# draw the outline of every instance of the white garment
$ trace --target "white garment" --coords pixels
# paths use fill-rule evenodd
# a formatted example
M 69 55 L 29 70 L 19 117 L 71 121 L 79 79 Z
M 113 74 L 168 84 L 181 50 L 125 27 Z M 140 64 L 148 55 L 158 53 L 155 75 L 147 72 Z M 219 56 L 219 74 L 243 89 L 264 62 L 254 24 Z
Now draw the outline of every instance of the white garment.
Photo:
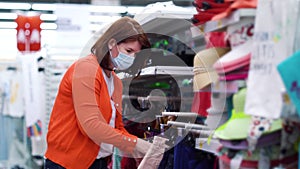
M 101 147 L 97 157 L 97 159 L 109 156 L 110 155 L 113 153 L 113 145 L 105 143 L 101 143 L 100 147 Z M 103 69 L 102 70 L 103 76 L 105 80 L 109 94 L 109 95 L 111 99 L 114 89 L 114 85 L 113 76 L 111 75 L 110 79 L 105 73 Z M 114 105 L 114 103 L 112 99 L 110 100 L 112 111 L 112 115 L 109 124 L 111 127 L 115 128 L 115 127 L 116 109 Z
M 40 91 L 40 85 L 38 71 L 37 57 L 41 56 L 35 53 L 29 53 L 27 54 L 23 54 L 18 56 L 16 60 L 21 61 L 22 69 L 22 78 L 23 76 L 22 82 L 23 80 L 22 86 L 24 90 L 23 90 L 25 117 L 26 123 L 26 127 L 34 126 L 36 122 L 41 119 L 41 114 L 40 110 L 41 103 L 41 99 L 39 91 Z
M 247 90 L 245 108 L 245 113 L 254 116 L 260 116 L 273 119 L 279 118 L 283 104 L 282 99 L 282 94 L 281 92 L 284 87 L 276 66 L 293 53 L 293 46 L 296 29 L 296 19 L 298 16 L 298 1 L 290 0 L 280 1 L 282 0 L 265 0 L 263 1 L 258 1 L 256 13 L 253 44 L 250 67 L 247 84 Z
M 14 117 L 21 117 L 24 115 L 23 106 L 23 98 L 22 87 L 24 87 L 20 84 L 22 84 L 22 75 L 20 71 L 11 71 L 10 73 L 11 83 L 10 90 L 9 109 L 9 115 L 13 116 Z
M 164 143 L 169 140 L 167 139 L 162 137 L 156 136 L 154 136 L 154 139 L 152 144 L 141 162 L 138 167 L 138 169 L 157 169 L 163 157 L 165 150 L 166 147 L 167 149 L 167 145 Z

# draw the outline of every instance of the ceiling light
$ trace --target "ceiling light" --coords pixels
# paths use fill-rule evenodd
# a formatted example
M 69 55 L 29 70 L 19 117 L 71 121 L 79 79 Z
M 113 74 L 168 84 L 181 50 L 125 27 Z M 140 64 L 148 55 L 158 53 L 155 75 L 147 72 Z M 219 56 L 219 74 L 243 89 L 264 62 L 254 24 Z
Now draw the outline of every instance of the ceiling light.
M 27 3 L 10 3 L 0 2 L 0 9 L 18 9 L 27 10 L 31 9 L 31 4 Z
M 54 4 L 32 4 L 32 9 L 34 10 L 49 11 L 54 11 L 56 9 L 56 5 Z
M 127 11 L 128 9 L 128 13 L 132 14 L 141 13 L 142 11 L 143 9 L 144 11 L 144 7 L 128 7 Z
M 13 29 L 17 28 L 17 23 L 15 22 L 0 22 L 0 28 L 6 28 L 10 29 L 8 28 Z
M 41 14 L 40 19 L 44 21 L 53 21 L 57 20 L 57 16 L 53 14 Z
M 0 13 L 0 19 L 2 19 L 13 20 L 17 18 L 17 14 L 15 13 Z
M 43 29 L 53 30 L 57 29 L 57 24 L 53 23 L 41 23 L 40 28 Z

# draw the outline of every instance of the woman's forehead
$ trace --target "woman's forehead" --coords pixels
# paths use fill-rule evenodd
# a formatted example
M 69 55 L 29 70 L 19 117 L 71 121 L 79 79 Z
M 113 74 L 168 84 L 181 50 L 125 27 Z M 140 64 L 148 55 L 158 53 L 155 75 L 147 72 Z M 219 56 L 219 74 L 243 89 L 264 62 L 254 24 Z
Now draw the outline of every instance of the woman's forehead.
M 142 47 L 140 43 L 138 42 L 140 41 L 129 41 L 127 42 L 121 43 L 120 46 L 123 46 L 121 47 L 132 49 L 134 51 L 139 51 L 141 48 Z

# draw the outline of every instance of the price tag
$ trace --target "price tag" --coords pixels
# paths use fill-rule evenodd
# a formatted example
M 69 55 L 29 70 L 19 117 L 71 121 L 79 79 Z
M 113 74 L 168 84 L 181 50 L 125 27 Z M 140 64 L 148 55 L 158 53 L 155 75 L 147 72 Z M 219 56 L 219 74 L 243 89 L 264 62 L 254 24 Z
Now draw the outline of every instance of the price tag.
M 199 143 L 199 147 L 200 149 L 203 148 L 203 142 L 201 140 Z

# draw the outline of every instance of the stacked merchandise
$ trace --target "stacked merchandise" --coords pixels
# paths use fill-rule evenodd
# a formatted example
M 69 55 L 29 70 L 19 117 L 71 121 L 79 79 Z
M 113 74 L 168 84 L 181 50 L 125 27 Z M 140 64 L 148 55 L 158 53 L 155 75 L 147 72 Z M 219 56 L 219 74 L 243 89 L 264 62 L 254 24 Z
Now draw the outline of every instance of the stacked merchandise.
M 251 55 L 250 51 L 251 49 L 252 41 L 250 40 L 231 51 L 218 60 L 214 65 L 215 70 L 218 72 L 219 76 L 219 80 L 223 81 L 244 80 L 248 77 L 248 73 Z
M 257 4 L 257 0 L 194 0 L 193 5 L 196 9 L 198 13 L 193 16 L 192 20 L 195 26 L 196 25 L 200 25 L 206 23 L 207 21 L 220 19 L 224 18 L 228 16 L 234 11 L 240 8 L 256 8 Z
M 227 120 L 226 105 L 225 106 L 226 99 L 226 95 L 225 91 L 220 93 L 211 89 L 212 85 L 218 81 L 219 77 L 213 66 L 216 62 L 230 51 L 229 44 L 228 46 L 227 36 L 225 32 L 212 32 L 206 34 L 206 49 L 203 50 L 197 53 L 194 58 L 193 73 L 194 71 L 193 85 L 193 89 L 195 94 L 192 107 L 192 112 L 197 112 L 201 116 L 206 118 L 205 123 L 209 128 L 213 130 Z
M 198 91 L 203 89 L 203 88 L 207 87 L 212 83 L 216 82 L 218 80 L 218 76 L 216 72 L 213 68 L 212 65 L 221 57 L 229 51 L 229 48 L 222 48 L 216 47 L 218 48 L 211 48 L 203 50 L 196 54 L 194 58 L 194 91 Z M 209 95 L 210 98 L 210 102 L 207 110 L 207 114 L 203 113 L 202 114 L 207 117 L 206 122 L 208 126 L 212 129 L 213 129 L 219 124 L 215 123 L 215 122 L 220 119 L 222 121 L 217 121 L 221 123 L 226 119 L 226 113 L 224 113 L 225 107 L 224 102 L 225 104 L 226 99 L 224 95 L 226 95 L 225 93 L 221 94 L 217 93 L 212 93 L 213 94 Z M 200 104 L 207 103 L 207 101 L 205 102 L 205 99 L 199 99 L 198 101 Z M 204 91 L 199 93 L 203 95 Z
M 297 160 L 297 151 L 293 146 L 285 147 L 285 149 L 282 148 L 286 142 L 281 144 L 281 138 L 287 135 L 286 130 L 282 130 L 282 123 L 281 119 L 273 121 L 273 122 L 270 128 L 265 128 L 265 123 L 257 123 L 258 129 L 263 131 L 263 135 L 259 138 L 256 145 L 255 150 L 249 152 L 249 146 L 247 140 L 247 135 L 251 121 L 251 116 L 244 113 L 244 108 L 247 88 L 241 88 L 233 97 L 233 107 L 232 114 L 229 120 L 224 124 L 217 129 L 214 135 L 219 139 L 222 146 L 218 151 L 220 159 L 219 161 L 221 169 L 224 169 L 232 167 L 239 168 L 255 169 L 258 168 L 269 168 L 274 167 L 279 165 L 286 166 L 291 163 Z M 284 152 L 284 155 L 281 153 Z
M 231 2 L 224 2 L 224 0 L 195 0 L 193 3 L 193 7 L 194 5 L 198 13 L 193 16 L 192 20 L 195 25 L 199 25 L 211 20 L 214 16 L 223 12 L 233 3 Z

